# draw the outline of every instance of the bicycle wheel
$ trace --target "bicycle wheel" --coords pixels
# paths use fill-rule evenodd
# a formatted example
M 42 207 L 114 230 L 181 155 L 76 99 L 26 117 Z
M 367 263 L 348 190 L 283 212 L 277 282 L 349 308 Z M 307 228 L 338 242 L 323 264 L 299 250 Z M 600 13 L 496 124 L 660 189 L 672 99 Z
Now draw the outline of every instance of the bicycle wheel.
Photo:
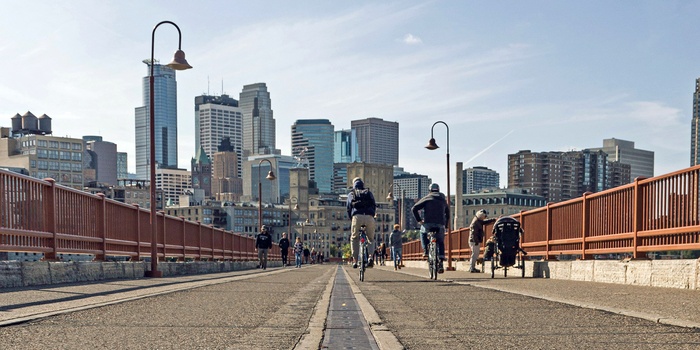
M 497 259 L 497 255 L 494 255 L 491 260 L 491 278 L 493 279 L 495 275 L 496 265 L 495 260 Z
M 521 268 L 521 277 L 524 278 L 525 276 L 525 263 L 523 259 L 523 255 L 521 254 L 519 254 L 519 261 Z
M 366 265 L 366 258 L 365 260 L 366 254 L 366 247 L 362 243 L 360 250 L 359 258 L 360 262 L 360 272 L 359 270 L 360 276 L 360 281 L 364 281 L 364 277 Z

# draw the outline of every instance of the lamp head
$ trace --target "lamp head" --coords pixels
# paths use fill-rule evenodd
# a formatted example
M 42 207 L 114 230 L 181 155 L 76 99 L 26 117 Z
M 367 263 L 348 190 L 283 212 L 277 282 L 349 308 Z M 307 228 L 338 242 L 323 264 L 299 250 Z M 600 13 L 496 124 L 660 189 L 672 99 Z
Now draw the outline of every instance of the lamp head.
M 394 200 L 394 197 L 392 193 L 393 192 L 389 192 L 389 193 L 386 198 L 386 199 L 390 201 Z
M 428 145 L 427 145 L 424 147 L 430 150 L 434 150 L 440 147 L 436 144 L 436 142 L 434 138 L 431 138 L 429 141 Z
M 293 209 L 293 210 L 298 211 L 300 209 L 298 205 L 299 204 L 295 204 L 294 208 Z
M 275 180 L 276 178 L 272 170 L 271 169 L 268 173 L 268 176 L 267 174 L 266 179 L 271 180 Z
M 181 50 L 177 50 L 174 55 L 172 62 L 168 63 L 167 66 L 175 70 L 182 70 L 191 69 L 192 67 L 193 66 L 189 65 L 185 58 L 185 53 Z

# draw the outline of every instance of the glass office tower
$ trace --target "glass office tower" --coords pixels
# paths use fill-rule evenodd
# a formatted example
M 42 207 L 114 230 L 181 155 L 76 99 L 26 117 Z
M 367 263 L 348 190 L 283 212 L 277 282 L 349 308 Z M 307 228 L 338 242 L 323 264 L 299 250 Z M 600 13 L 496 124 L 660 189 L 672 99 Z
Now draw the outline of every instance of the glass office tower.
M 178 157 L 177 136 L 177 88 L 175 71 L 169 67 L 160 65 L 156 59 L 153 69 L 154 83 L 155 144 L 156 153 L 155 158 L 157 168 L 176 169 Z M 150 90 L 149 78 L 150 74 L 150 59 L 142 61 L 148 66 L 147 74 L 143 79 L 143 106 L 135 108 L 135 160 L 136 172 L 139 179 L 150 179 L 149 163 L 150 157 L 150 134 L 149 130 Z
M 293 156 L 300 158 L 308 164 L 310 179 L 315 181 L 320 192 L 323 193 L 331 193 L 333 180 L 334 135 L 334 127 L 328 119 L 308 119 L 306 120 L 297 120 L 291 128 L 291 132 L 292 152 Z

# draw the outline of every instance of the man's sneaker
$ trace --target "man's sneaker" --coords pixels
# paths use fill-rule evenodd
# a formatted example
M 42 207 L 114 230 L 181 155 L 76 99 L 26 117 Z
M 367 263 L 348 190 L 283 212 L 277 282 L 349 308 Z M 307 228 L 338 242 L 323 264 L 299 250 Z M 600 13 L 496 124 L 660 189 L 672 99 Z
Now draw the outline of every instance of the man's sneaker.
M 480 270 L 476 269 L 471 269 L 470 272 L 473 273 L 480 273 Z
M 353 263 L 352 267 L 354 268 L 354 269 L 358 267 L 358 264 L 357 263 Z
M 438 273 L 440 274 L 444 273 L 444 269 L 445 268 L 441 267 L 438 269 Z

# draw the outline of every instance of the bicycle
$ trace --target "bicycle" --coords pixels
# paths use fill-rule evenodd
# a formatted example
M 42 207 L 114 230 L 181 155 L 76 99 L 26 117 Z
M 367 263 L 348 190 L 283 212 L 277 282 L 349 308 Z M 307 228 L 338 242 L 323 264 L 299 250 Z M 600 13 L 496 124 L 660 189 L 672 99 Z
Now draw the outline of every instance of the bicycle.
M 360 245 L 360 250 L 358 256 L 360 261 L 359 266 L 359 275 L 360 281 L 364 281 L 365 271 L 367 267 L 368 253 L 367 251 L 368 247 L 368 242 L 366 232 L 366 226 L 361 224 L 359 237 Z
M 429 242 L 428 249 L 428 261 L 429 279 L 437 280 L 441 262 L 438 255 L 438 247 L 437 240 L 436 236 L 439 231 L 439 228 L 431 228 L 428 233 L 428 238 Z

